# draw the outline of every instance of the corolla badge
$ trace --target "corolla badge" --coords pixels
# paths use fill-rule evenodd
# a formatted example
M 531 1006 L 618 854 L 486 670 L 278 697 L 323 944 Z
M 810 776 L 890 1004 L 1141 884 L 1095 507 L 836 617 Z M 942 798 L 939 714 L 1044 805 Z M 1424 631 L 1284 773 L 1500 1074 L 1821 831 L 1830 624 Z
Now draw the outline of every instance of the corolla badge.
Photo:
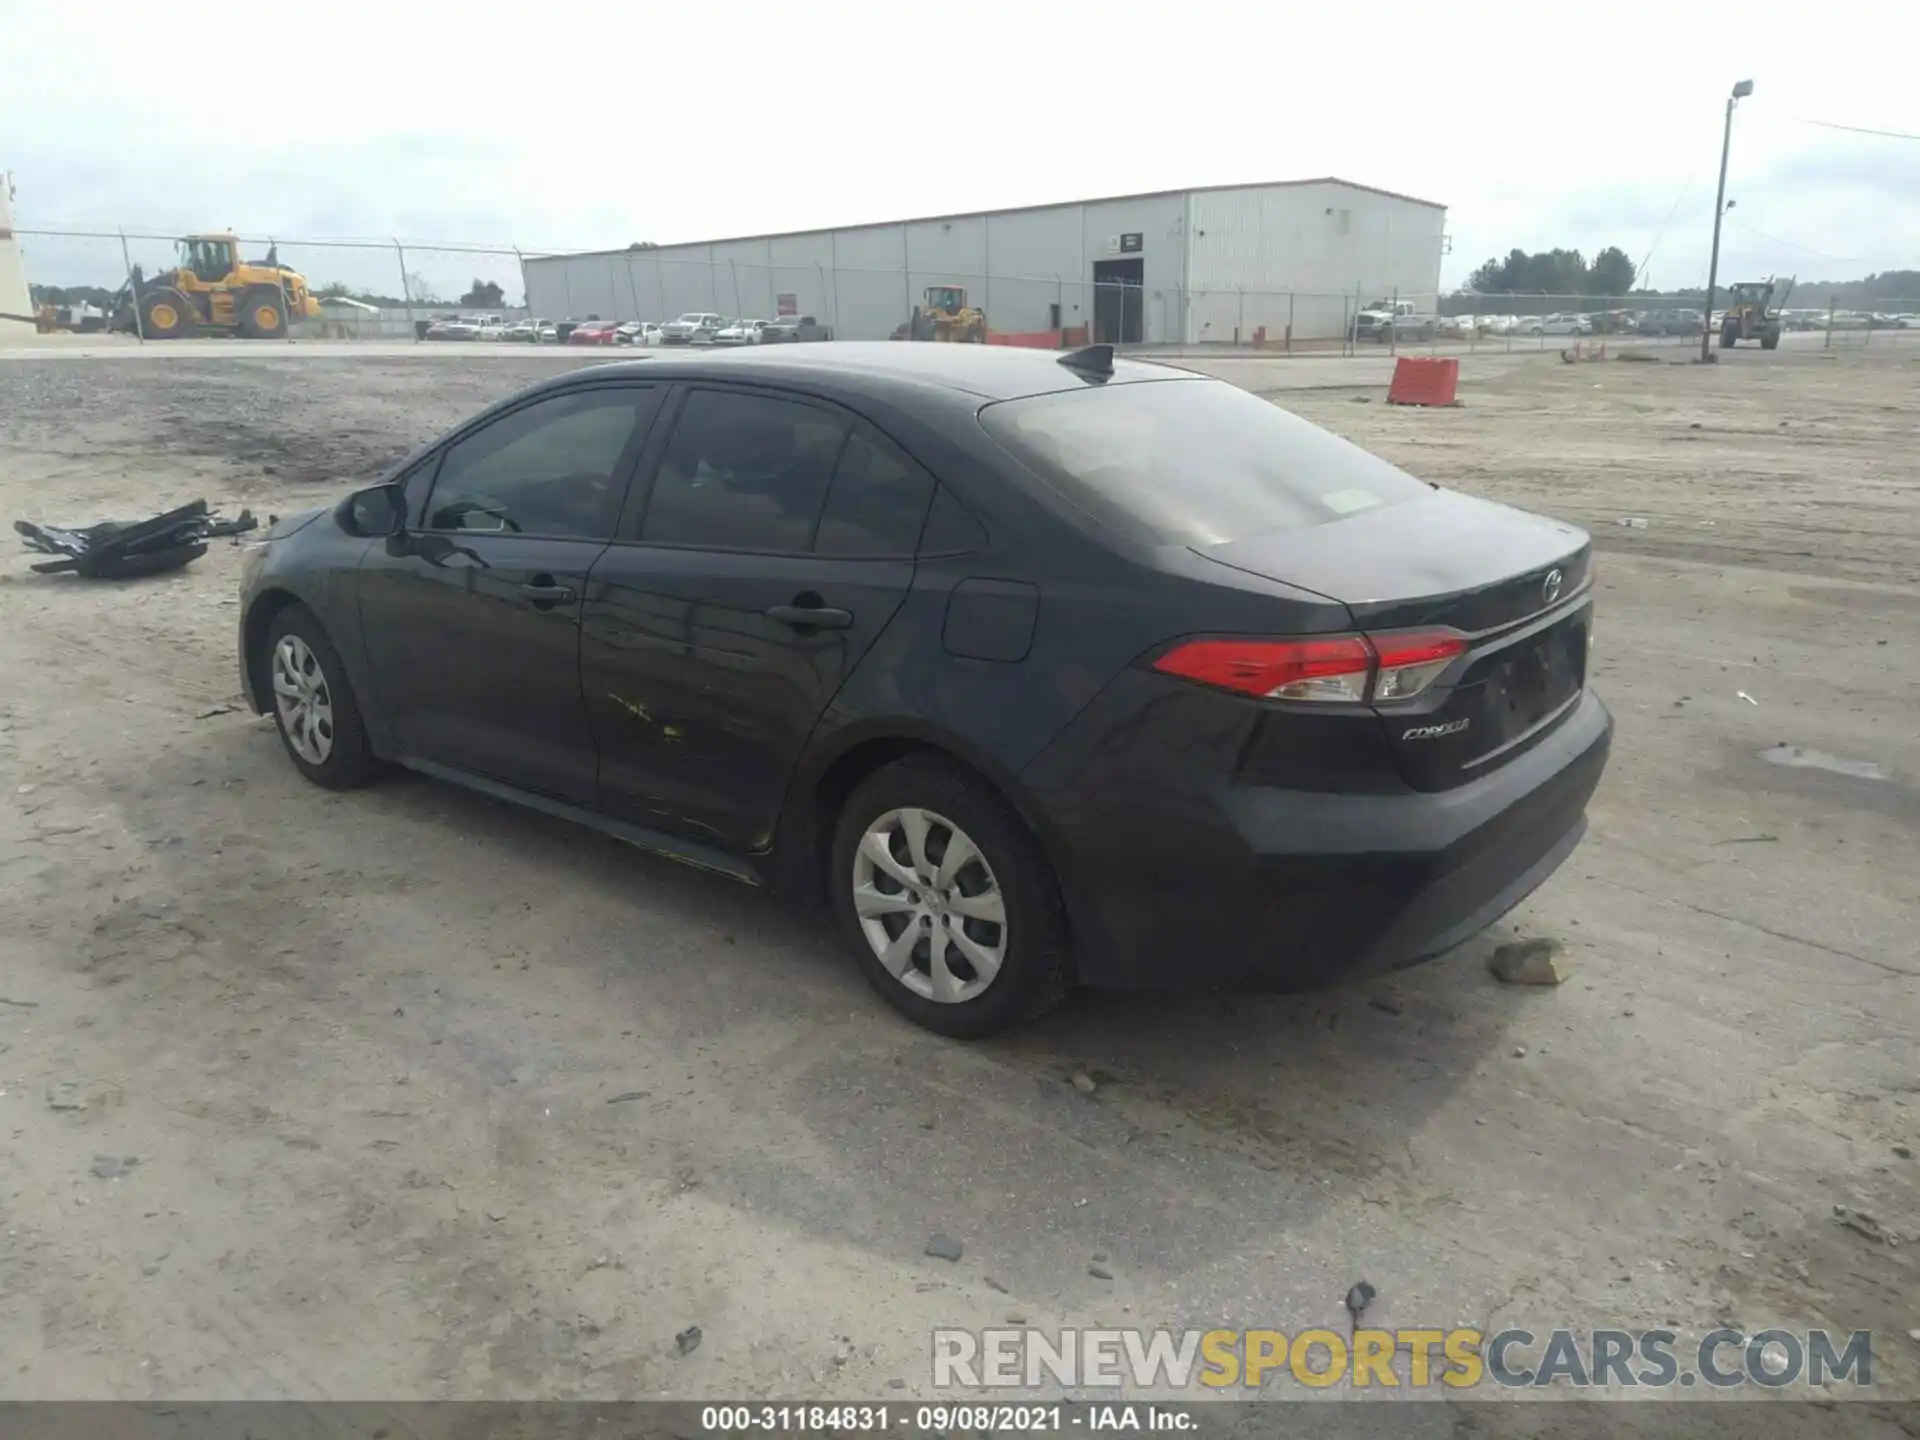
M 1411 728 L 1402 733 L 1402 741 L 1409 741 L 1436 738 L 1457 734 L 1467 729 L 1471 723 L 1470 717 L 1450 722 Z

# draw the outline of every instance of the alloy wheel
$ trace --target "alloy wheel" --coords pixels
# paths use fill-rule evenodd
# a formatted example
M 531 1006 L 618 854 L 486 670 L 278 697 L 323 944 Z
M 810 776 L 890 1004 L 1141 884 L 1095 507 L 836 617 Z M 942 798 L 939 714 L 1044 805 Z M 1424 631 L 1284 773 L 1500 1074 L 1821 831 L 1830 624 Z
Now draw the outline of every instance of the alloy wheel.
M 287 743 L 301 759 L 314 766 L 323 765 L 333 751 L 334 737 L 332 697 L 326 676 L 313 650 L 296 634 L 282 635 L 273 652 L 271 674 L 276 708 Z
M 1005 960 L 1008 935 L 1005 901 L 995 875 L 978 846 L 957 824 L 930 810 L 901 807 L 884 813 L 869 825 L 855 853 L 852 878 L 854 907 L 862 933 L 883 968 L 912 993 L 940 1004 L 958 1004 L 977 999 L 993 982 Z

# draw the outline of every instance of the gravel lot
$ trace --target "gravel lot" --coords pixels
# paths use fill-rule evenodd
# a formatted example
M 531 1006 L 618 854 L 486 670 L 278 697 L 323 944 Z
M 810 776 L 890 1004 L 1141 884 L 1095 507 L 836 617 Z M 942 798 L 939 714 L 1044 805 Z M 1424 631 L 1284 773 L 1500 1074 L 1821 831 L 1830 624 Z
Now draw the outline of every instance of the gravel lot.
M 1920 726 L 1920 348 L 1738 353 L 1716 367 L 1470 356 L 1458 410 L 1387 408 L 1384 359 L 1201 362 L 1438 481 L 1588 524 L 1601 550 L 1596 680 L 1620 724 L 1588 840 L 1557 877 L 1501 927 L 1437 963 L 1363 987 L 1309 998 L 1085 996 L 1011 1039 L 963 1047 L 914 1031 L 873 998 L 829 937 L 773 899 L 448 787 L 412 777 L 338 797 L 301 783 L 267 725 L 234 708 L 237 550 L 223 545 L 183 574 L 115 585 L 0 570 L 0 1134 L 0 1398 L 916 1396 L 928 1388 L 928 1330 L 1006 1321 L 1347 1328 L 1342 1296 L 1365 1276 L 1381 1325 L 1870 1327 L 1879 1395 L 1920 1398 L 1920 955 Z M 199 347 L 108 360 L 56 346 L 0 360 L 0 511 L 65 523 L 145 514 L 197 497 L 266 514 L 324 498 L 478 406 L 578 356 Z M 1490 945 L 1515 933 L 1561 937 L 1576 971 L 1560 989 L 1503 989 L 1486 972 Z M 936 1230 L 965 1243 L 957 1264 L 922 1256 Z M 1875 1217 L 1884 1239 L 1836 1223 L 1835 1206 Z M 681 1359 L 673 1336 L 694 1324 L 704 1342 Z

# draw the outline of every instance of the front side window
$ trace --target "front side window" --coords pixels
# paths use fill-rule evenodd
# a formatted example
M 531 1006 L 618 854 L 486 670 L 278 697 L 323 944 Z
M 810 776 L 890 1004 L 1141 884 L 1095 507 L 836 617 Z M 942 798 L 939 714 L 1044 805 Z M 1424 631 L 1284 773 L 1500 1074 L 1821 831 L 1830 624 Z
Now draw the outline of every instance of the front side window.
M 850 428 L 843 417 L 811 405 L 766 396 L 715 390 L 696 390 L 688 396 L 654 481 L 640 538 L 647 543 L 756 552 L 801 554 L 808 552 L 825 497 Z
M 426 528 L 603 540 L 612 537 L 622 497 L 623 455 L 661 403 L 658 387 L 626 387 L 566 392 L 518 409 L 456 443 L 446 451 L 427 507 Z

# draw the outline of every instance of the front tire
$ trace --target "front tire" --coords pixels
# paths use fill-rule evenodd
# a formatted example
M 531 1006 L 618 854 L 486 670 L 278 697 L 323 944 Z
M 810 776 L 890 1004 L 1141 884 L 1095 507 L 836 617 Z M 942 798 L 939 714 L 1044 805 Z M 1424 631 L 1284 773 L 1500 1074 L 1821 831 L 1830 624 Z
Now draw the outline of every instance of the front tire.
M 193 334 L 196 327 L 196 312 L 182 293 L 172 288 L 158 288 L 146 292 L 138 301 L 141 337 L 151 340 L 182 338 Z
M 282 296 L 278 290 L 267 286 L 256 286 L 245 292 L 238 305 L 238 326 L 245 338 L 274 339 L 283 337 L 287 330 L 287 319 Z
M 369 782 L 379 770 L 343 663 L 314 613 L 296 603 L 279 612 L 270 625 L 259 664 L 266 675 L 275 723 L 290 760 L 305 778 L 327 789 L 355 789 Z
M 1051 868 L 1028 829 L 982 779 L 934 759 L 912 758 L 886 766 L 864 781 L 844 805 L 834 835 L 829 881 L 836 918 L 870 984 L 901 1013 L 929 1030 L 954 1038 L 980 1038 L 1038 1015 L 1058 1003 L 1071 987 L 1071 940 Z

